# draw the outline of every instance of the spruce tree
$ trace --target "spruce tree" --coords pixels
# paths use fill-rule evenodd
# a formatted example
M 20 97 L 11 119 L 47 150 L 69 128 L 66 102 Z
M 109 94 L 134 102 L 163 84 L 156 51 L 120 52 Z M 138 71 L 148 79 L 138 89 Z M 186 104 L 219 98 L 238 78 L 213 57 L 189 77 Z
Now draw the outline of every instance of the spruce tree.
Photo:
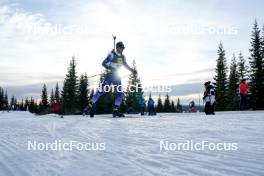
M 262 60 L 264 63 L 263 59 L 264 61 L 264 25 L 263 25 L 261 39 L 261 54 Z
M 180 99 L 178 97 L 176 108 L 176 112 L 181 113 L 183 112 L 183 110 L 182 106 L 180 102 Z
M 47 108 L 48 107 L 48 103 L 47 88 L 45 83 L 43 86 L 41 98 L 41 101 L 42 107 L 41 107 L 43 110 Z M 23 104 L 23 99 L 22 102 Z
M 60 99 L 59 86 L 57 82 L 56 84 L 54 96 L 55 100 L 59 101 Z
M 21 104 L 20 102 L 19 109 L 22 111 L 26 110 L 24 108 L 24 99 L 22 99 Z
M 34 99 L 31 97 L 29 104 L 29 112 L 34 113 L 38 113 L 34 110 L 36 110 L 35 105 L 36 107 Z
M 174 101 L 171 101 L 171 112 L 176 112 L 176 110 L 175 106 Z
M 238 58 L 239 60 L 237 66 L 238 66 L 237 70 L 238 68 L 238 72 L 239 80 L 246 79 L 248 78 L 248 68 L 246 64 L 246 61 L 243 56 L 241 52 L 240 51 Z
M 138 111 L 140 110 L 139 105 L 139 101 L 143 99 L 144 99 L 143 96 L 144 93 L 143 92 L 142 86 L 139 76 L 138 78 L 138 73 L 136 72 L 132 72 L 129 77 L 128 86 L 126 92 L 126 104 L 127 106 L 132 108 L 134 111 Z M 132 69 L 136 70 L 137 71 L 137 69 L 135 61 L 133 61 Z
M 89 93 L 88 86 L 88 78 L 86 72 L 85 75 L 81 74 L 79 82 L 79 90 L 78 92 L 79 94 L 78 93 L 79 107 L 82 112 L 83 110 L 88 104 L 88 97 Z
M 18 106 L 17 100 L 13 95 L 11 98 L 10 104 L 13 109 L 13 110 L 17 110 Z
M 4 91 L 2 87 L 0 87 L 0 110 L 3 110 L 4 100 Z
M 42 110 L 42 102 L 40 101 L 37 106 L 38 108 L 37 109 L 37 113 L 40 114 Z
M 157 112 L 163 112 L 163 105 L 162 100 L 160 94 L 158 99 L 157 106 Z
M 263 106 L 261 108 L 263 111 L 264 107 L 264 24 L 262 29 L 261 44 L 261 49 L 262 65 L 262 72 L 261 77 L 262 75 L 262 88 L 260 92 L 261 92 L 261 100 L 263 100 L 259 103 Z
M 7 107 L 9 105 L 8 96 L 7 90 L 6 89 L 4 96 L 4 103 Z
M 25 111 L 29 110 L 29 106 L 30 102 L 29 102 L 28 98 L 26 98 L 25 103 Z
M 263 43 L 260 36 L 260 29 L 259 29 L 257 21 L 255 21 L 251 37 L 251 41 L 250 56 L 250 73 L 251 98 L 250 96 L 251 102 L 251 107 L 254 109 L 261 110 L 259 109 L 264 109 L 264 73 L 263 52 L 262 54 L 263 48 Z
M 53 88 L 52 88 L 50 96 L 50 105 L 52 108 L 54 103 L 55 97 L 54 93 Z
M 13 95 L 11 98 L 10 105 L 13 107 L 15 107 L 15 97 Z
M 164 112 L 170 112 L 171 110 L 171 106 L 170 101 L 168 93 L 165 98 L 164 105 Z
M 78 108 L 77 107 L 78 103 L 77 99 L 78 95 L 78 83 L 76 69 L 76 62 L 74 56 L 73 56 L 68 69 L 68 72 L 64 81 L 62 93 L 62 99 L 63 109 L 63 113 L 68 114 L 72 114 L 76 113 Z
M 230 66 L 230 70 L 228 82 L 227 100 L 227 103 L 226 110 L 233 111 L 238 110 L 239 108 L 239 100 L 238 91 L 239 75 L 237 71 L 237 66 L 235 54 L 234 53 Z
M 9 105 L 8 96 L 7 90 L 4 90 L 4 89 L 0 87 L 0 110 L 3 110 L 4 108 L 5 106 L 5 108 Z
M 225 52 L 222 42 L 221 41 L 218 47 L 218 56 L 216 68 L 216 76 L 214 77 L 216 90 L 216 94 L 217 94 L 216 98 L 215 109 L 218 111 L 222 111 L 226 110 L 227 98 L 226 100 L 227 84 L 227 70 Z

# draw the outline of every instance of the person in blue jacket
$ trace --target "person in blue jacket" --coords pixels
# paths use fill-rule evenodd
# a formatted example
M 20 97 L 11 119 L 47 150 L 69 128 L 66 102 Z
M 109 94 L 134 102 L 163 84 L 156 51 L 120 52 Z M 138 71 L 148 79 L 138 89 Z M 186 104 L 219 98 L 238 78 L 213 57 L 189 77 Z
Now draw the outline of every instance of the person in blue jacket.
M 154 101 L 151 97 L 149 97 L 148 104 L 148 110 L 149 116 L 155 115 L 155 110 L 154 106 L 155 102 Z
M 123 66 L 132 72 L 136 72 L 137 71 L 133 69 L 127 64 L 125 56 L 123 55 L 123 51 L 125 48 L 124 44 L 121 41 L 116 44 L 116 51 L 113 50 L 106 58 L 103 62 L 102 64 L 106 69 L 107 73 L 104 80 L 102 84 L 102 88 L 98 90 L 96 94 L 91 98 L 91 102 L 90 106 L 91 108 L 90 113 L 90 117 L 94 117 L 94 115 L 96 111 L 96 103 L 99 99 L 104 93 L 104 88 L 105 86 L 114 85 L 116 93 L 115 102 L 115 106 L 113 112 L 113 117 L 124 117 L 124 116 L 119 110 L 120 104 L 122 103 L 123 95 L 121 84 L 121 79 L 117 72 L 121 66 Z

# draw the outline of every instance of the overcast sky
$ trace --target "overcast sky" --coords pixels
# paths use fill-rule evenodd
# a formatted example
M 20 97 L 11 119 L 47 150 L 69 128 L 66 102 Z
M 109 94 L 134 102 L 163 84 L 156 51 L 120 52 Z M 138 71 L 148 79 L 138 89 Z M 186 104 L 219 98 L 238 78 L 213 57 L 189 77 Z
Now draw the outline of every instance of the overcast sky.
M 264 23 L 264 1 L 236 0 L 203 0 L 199 1 L 193 0 L 165 0 L 161 1 L 147 0 L 143 1 L 137 0 L 78 0 L 74 1 L 56 0 L 0 0 L 0 86 L 9 89 L 10 94 L 14 94 L 18 97 L 32 96 L 39 98 L 42 84 L 47 83 L 50 90 L 56 82 L 62 82 L 72 55 L 76 57 L 78 74 L 87 72 L 88 75 L 98 74 L 103 70 L 101 63 L 113 46 L 112 34 L 116 35 L 118 40 L 123 41 L 126 47 L 124 52 L 130 65 L 134 59 L 136 61 L 140 77 L 144 86 L 159 85 L 176 85 L 170 96 L 187 97 L 186 102 L 202 91 L 202 86 L 197 86 L 213 78 L 217 55 L 217 47 L 220 39 L 223 43 L 229 61 L 233 53 L 237 54 L 240 50 L 247 58 L 250 44 L 251 28 L 256 18 L 262 27 Z M 122 70 L 121 75 L 128 75 L 128 71 Z M 90 81 L 96 84 L 96 79 Z M 127 79 L 122 82 L 126 83 Z

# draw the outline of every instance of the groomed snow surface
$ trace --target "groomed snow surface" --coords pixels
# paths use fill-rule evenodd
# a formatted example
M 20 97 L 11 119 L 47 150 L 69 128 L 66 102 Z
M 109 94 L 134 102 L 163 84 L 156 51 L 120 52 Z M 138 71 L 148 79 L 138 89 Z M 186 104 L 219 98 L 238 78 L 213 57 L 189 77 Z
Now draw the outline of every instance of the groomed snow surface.
M 54 115 L 36 116 L 27 112 L 0 112 L 0 175 L 3 176 L 78 176 L 135 176 L 157 176 L 200 175 L 198 176 L 211 175 L 262 176 L 264 175 L 264 111 L 254 112 L 230 112 L 218 113 L 214 116 L 206 116 L 202 113 L 186 114 L 159 114 L 159 116 L 151 117 L 146 116 L 142 118 L 111 118 L 110 115 L 99 115 L 93 118 L 78 116 L 66 116 L 62 119 Z M 233 143 L 238 150 L 211 150 L 207 148 L 203 150 L 189 150 L 187 151 L 175 149 L 176 144 L 187 142 L 200 143 L 204 141 L 215 144 L 222 143 Z M 88 144 L 88 150 L 78 150 L 75 147 L 72 151 L 64 150 L 53 150 L 49 145 L 46 151 L 42 149 L 43 145 L 49 143 L 55 143 L 56 141 L 65 144 L 74 141 L 83 144 Z M 36 151 L 29 147 L 29 141 L 32 145 L 34 140 L 39 146 Z M 161 141 L 166 142 L 171 146 L 166 150 L 161 145 Z

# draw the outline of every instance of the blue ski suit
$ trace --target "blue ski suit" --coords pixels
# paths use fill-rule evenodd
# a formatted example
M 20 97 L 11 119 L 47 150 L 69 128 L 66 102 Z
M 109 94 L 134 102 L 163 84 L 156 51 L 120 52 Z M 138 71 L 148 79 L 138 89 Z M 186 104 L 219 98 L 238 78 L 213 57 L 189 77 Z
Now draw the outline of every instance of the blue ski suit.
M 123 94 L 122 90 L 121 79 L 117 73 L 118 69 L 122 66 L 125 66 L 128 70 L 132 71 L 132 70 L 128 65 L 127 63 L 124 55 L 116 52 L 114 51 L 112 51 L 105 59 L 101 65 L 107 69 L 107 73 L 105 78 L 102 84 L 102 88 L 98 90 L 96 94 L 92 97 L 91 101 L 95 104 L 104 93 L 104 88 L 105 86 L 114 85 L 116 93 L 115 102 L 115 106 L 120 106 L 121 103 L 123 98 Z

